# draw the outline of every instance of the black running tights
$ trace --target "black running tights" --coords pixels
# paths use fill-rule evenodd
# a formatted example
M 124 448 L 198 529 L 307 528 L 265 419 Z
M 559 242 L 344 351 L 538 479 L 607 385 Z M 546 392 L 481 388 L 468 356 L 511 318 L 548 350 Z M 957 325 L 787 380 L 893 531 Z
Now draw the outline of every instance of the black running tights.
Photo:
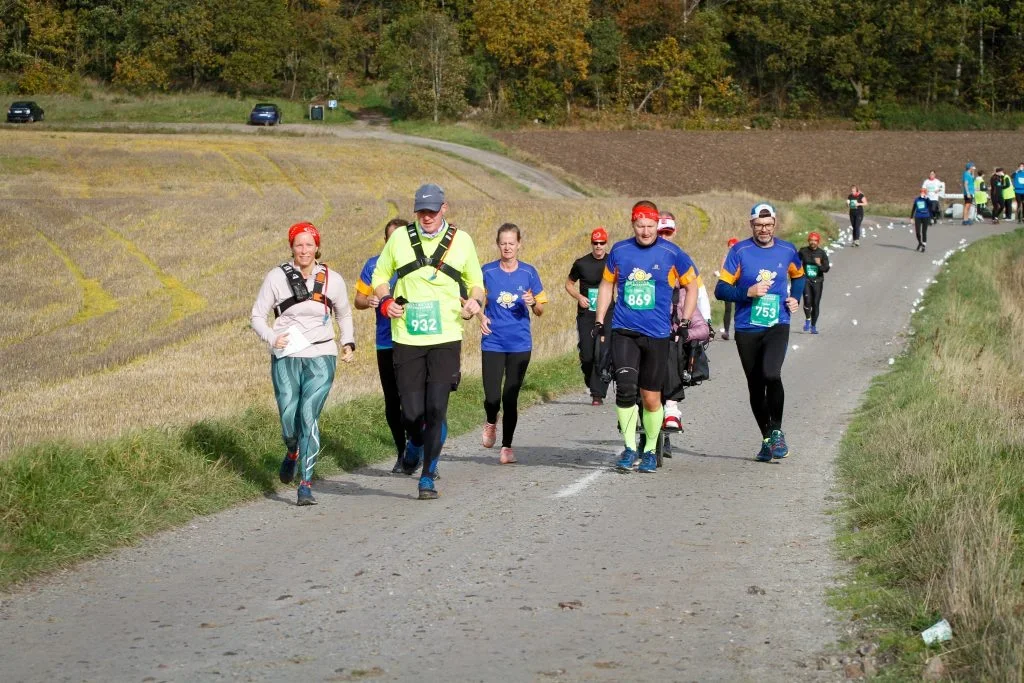
M 809 319 L 812 325 L 816 326 L 820 311 L 820 305 L 823 288 L 823 278 L 817 278 L 813 279 L 807 278 L 803 298 L 803 308 L 805 317 Z
M 502 447 L 511 447 L 518 419 L 518 398 L 531 357 L 531 351 L 513 353 L 482 351 L 482 374 L 484 393 L 484 405 L 487 423 L 495 424 L 500 409 L 502 411 Z M 504 377 L 504 387 L 501 386 Z
M 393 361 L 393 349 L 377 349 L 377 361 L 379 374 L 384 400 L 386 421 L 391 432 L 396 448 L 397 455 L 401 456 L 404 452 L 406 440 L 406 434 L 403 423 L 401 405 Z
M 785 395 L 781 376 L 781 372 L 789 341 L 789 325 L 780 324 L 764 330 L 737 330 L 735 334 L 736 345 L 747 381 L 751 409 L 763 437 L 767 438 L 773 430 L 781 429 L 784 407 Z

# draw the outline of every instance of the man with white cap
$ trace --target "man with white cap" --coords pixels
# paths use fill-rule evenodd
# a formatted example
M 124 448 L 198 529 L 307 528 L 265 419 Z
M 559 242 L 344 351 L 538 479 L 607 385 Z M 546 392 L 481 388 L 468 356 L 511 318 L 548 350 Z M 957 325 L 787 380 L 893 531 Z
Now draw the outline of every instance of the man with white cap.
M 402 465 L 403 472 L 412 473 L 423 461 L 418 490 L 420 500 L 437 498 L 433 475 L 440 452 L 450 392 L 458 385 L 461 376 L 460 363 L 463 322 L 480 312 L 484 295 L 481 268 L 472 237 L 444 219 L 448 207 L 442 187 L 426 183 L 416 191 L 414 202 L 415 222 L 395 231 L 388 240 L 373 272 L 371 286 L 379 300 L 379 311 L 392 320 L 393 358 L 406 432 L 409 438 Z M 393 275 L 397 277 L 393 291 L 389 284 Z
M 798 251 L 793 244 L 775 238 L 777 215 L 774 206 L 760 202 L 751 209 L 750 220 L 752 238 L 739 242 L 731 248 L 721 269 L 715 292 L 717 299 L 735 302 L 735 341 L 747 382 L 751 408 L 763 439 L 756 459 L 765 462 L 784 458 L 790 453 L 782 429 L 784 394 L 781 371 L 788 345 L 790 326 L 790 314 L 796 312 L 805 287 L 805 275 Z

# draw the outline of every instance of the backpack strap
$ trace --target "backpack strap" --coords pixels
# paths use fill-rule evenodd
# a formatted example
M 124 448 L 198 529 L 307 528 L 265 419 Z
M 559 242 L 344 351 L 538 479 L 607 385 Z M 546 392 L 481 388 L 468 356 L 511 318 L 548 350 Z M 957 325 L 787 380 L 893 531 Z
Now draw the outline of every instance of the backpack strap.
M 279 267 L 284 272 L 293 295 L 273 308 L 276 317 L 280 317 L 284 312 L 294 305 L 310 299 L 319 303 L 324 303 L 328 309 L 333 308 L 333 302 L 324 294 L 327 278 L 326 273 L 328 268 L 323 264 L 325 268 L 316 274 L 313 292 L 310 293 L 300 272 L 289 263 L 283 263 Z
M 462 273 L 445 261 L 457 230 L 456 226 L 450 224 L 431 257 L 426 257 L 422 245 L 418 229 L 414 223 L 410 223 L 406 228 L 416 260 L 399 267 L 396 271 L 396 275 L 399 280 L 417 270 L 424 267 L 433 267 L 435 272 L 431 279 L 435 278 L 438 272 L 442 272 L 458 284 L 461 298 L 468 298 L 468 292 L 462 278 Z

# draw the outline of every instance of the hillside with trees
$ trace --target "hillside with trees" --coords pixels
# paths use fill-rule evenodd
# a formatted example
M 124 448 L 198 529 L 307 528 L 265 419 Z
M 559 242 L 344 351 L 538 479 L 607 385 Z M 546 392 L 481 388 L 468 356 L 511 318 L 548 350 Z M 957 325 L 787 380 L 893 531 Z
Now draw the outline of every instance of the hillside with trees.
M 869 119 L 888 107 L 963 110 L 996 115 L 1024 110 L 1024 2 L 1013 0 L 451 0 L 435 2 L 400 0 L 0 0 L 0 87 L 15 93 L 77 92 L 85 81 L 96 81 L 135 94 L 204 89 L 235 95 L 265 94 L 296 99 L 330 96 L 351 85 L 383 82 L 399 114 L 436 119 L 459 117 L 470 109 L 496 119 L 536 119 L 555 123 L 571 119 L 578 110 L 661 114 L 691 118 L 769 115 L 794 118 L 837 116 Z

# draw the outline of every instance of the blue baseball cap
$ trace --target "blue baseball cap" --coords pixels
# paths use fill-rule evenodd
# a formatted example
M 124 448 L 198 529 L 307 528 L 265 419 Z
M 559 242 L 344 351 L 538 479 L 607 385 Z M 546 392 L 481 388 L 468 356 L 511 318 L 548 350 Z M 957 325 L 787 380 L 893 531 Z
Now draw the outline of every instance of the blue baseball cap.
M 423 210 L 436 211 L 440 210 L 445 201 L 445 197 L 444 192 L 441 187 L 435 184 L 425 184 L 416 190 L 414 201 L 414 212 L 418 212 Z

